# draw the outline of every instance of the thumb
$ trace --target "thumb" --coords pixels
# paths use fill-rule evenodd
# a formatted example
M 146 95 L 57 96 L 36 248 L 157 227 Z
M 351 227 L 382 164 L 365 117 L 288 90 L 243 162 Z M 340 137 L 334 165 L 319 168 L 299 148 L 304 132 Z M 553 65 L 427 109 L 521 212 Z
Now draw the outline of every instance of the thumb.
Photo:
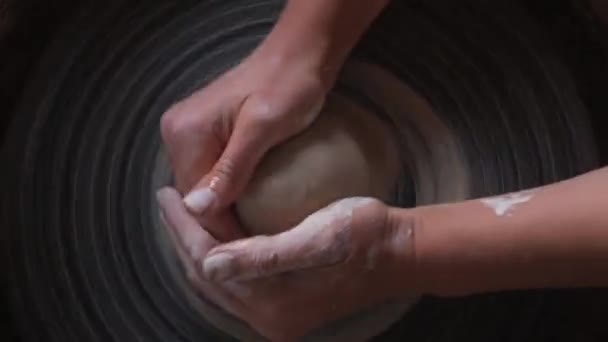
M 184 201 L 189 210 L 196 214 L 201 215 L 210 211 L 215 212 L 226 207 L 241 193 L 253 174 L 256 167 L 264 155 L 276 140 L 269 136 L 269 132 L 250 120 L 242 119 L 237 121 L 228 141 L 227 146 L 209 173 L 204 176 L 197 184 L 190 193 L 185 196 Z
M 236 119 L 235 125 L 224 151 L 209 173 L 204 177 L 184 199 L 185 204 L 193 213 L 201 215 L 208 211 L 216 211 L 224 208 L 237 198 L 248 183 L 261 159 L 270 148 L 296 134 L 309 125 L 319 113 L 324 103 L 324 97 L 319 98 L 313 97 L 315 101 L 308 103 L 301 103 L 303 100 L 281 102 L 270 106 L 270 102 L 262 98 L 251 97 L 245 100 Z M 301 108 L 306 108 L 306 115 L 285 115 L 285 113 L 292 113 Z M 287 95 L 283 98 L 299 98 L 303 95 Z M 285 120 L 285 117 L 296 119 Z
M 349 227 L 348 216 L 336 217 L 335 213 L 329 210 L 322 210 L 310 216 L 293 229 L 274 236 L 259 236 L 230 243 L 216 247 L 208 253 L 203 263 L 203 269 L 206 277 L 213 281 L 250 280 L 264 278 L 287 272 L 307 270 L 335 265 L 345 260 L 348 256 L 352 247 L 352 233 Z

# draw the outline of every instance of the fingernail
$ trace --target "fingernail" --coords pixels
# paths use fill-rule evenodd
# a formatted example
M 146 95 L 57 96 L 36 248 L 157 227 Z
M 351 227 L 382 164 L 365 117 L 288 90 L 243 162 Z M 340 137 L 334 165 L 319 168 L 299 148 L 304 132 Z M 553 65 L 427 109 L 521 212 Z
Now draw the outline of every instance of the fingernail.
M 235 258 L 231 255 L 227 253 L 218 253 L 220 254 L 213 255 L 205 259 L 203 266 L 203 270 L 205 275 L 207 279 L 214 281 L 223 281 L 227 280 L 232 276 L 233 276 L 235 264 Z
M 185 197 L 183 201 L 187 208 L 197 214 L 203 214 L 213 203 L 216 199 L 217 195 L 214 191 L 208 188 L 204 188 L 202 189 L 196 190 L 190 193 Z

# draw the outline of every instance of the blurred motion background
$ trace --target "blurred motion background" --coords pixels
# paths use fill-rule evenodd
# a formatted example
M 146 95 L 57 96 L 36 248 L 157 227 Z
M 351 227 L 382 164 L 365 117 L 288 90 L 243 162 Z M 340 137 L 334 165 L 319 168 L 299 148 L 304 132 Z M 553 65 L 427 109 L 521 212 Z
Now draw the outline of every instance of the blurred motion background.
M 545 33 L 574 75 L 579 90 L 595 121 L 608 113 L 608 91 L 606 85 L 608 78 L 608 0 L 513 0 L 521 3 L 541 26 Z M 28 101 L 21 97 L 22 90 L 45 48 L 57 30 L 82 6 L 89 0 L 0 0 L 0 140 L 5 131 L 15 108 L 20 101 Z M 573 318 L 572 322 L 580 322 L 581 337 L 580 341 L 608 341 L 606 322 L 589 321 L 583 316 Z M 596 123 L 594 127 L 604 166 L 608 163 L 607 127 Z M 8 320 L 2 320 L 5 327 L 0 334 L 0 340 L 5 341 L 17 340 L 12 331 L 7 306 L 0 302 L 0 307 Z M 595 310 L 607 310 L 598 306 L 585 308 L 582 312 L 591 312 Z M 142 2 L 140 0 L 121 0 L 126 1 Z M 10 160 L 4 160 L 0 163 L 10 163 Z

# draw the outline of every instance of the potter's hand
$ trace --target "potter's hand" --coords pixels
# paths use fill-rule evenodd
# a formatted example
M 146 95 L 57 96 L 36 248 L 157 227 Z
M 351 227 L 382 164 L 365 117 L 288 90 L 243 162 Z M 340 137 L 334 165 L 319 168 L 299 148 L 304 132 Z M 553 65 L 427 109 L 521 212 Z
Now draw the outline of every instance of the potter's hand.
M 339 201 L 310 216 L 292 230 L 270 237 L 255 237 L 220 245 L 189 216 L 180 201 L 179 195 L 170 189 L 159 191 L 159 200 L 166 221 L 179 249 L 191 282 L 205 298 L 209 298 L 271 340 L 294 340 L 325 324 L 387 299 L 392 299 L 404 291 L 396 278 L 412 267 L 411 234 L 414 220 L 394 222 L 389 214 L 389 208 L 377 200 L 362 198 L 352 198 Z
M 228 208 L 248 182 L 257 164 L 268 149 L 306 128 L 316 117 L 323 103 L 327 87 L 323 85 L 314 68 L 304 59 L 293 58 L 284 60 L 260 49 L 239 65 L 190 97 L 178 103 L 163 116 L 161 126 L 163 140 L 166 145 L 175 176 L 177 189 L 182 193 L 191 192 L 184 200 L 191 211 L 199 215 L 209 211 L 215 214 L 221 209 Z M 226 227 L 234 227 L 233 220 L 226 225 L 226 214 L 219 230 L 215 229 L 212 234 L 223 241 L 231 240 L 238 236 Z M 216 225 L 210 224 L 205 227 L 211 229 Z
M 217 224 L 204 223 L 213 235 L 225 241 L 236 237 L 233 215 L 226 215 L 226 210 L 246 185 L 258 162 L 268 149 L 302 130 L 312 122 L 320 109 L 327 90 L 331 88 L 344 61 L 365 30 L 387 4 L 388 0 L 311 0 L 307 1 L 289 0 L 273 29 L 251 56 L 207 87 L 171 108 L 162 118 L 162 137 L 167 146 L 178 190 L 188 194 L 186 202 L 191 211 L 209 219 L 210 213 L 224 218 Z

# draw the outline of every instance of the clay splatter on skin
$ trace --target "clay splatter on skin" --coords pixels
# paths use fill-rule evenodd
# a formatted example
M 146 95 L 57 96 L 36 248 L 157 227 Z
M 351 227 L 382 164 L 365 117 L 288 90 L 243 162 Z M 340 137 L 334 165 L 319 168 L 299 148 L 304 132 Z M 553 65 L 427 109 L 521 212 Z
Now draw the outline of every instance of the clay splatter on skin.
M 207 258 L 204 263 L 205 273 L 213 274 L 221 280 L 231 279 L 240 281 L 266 277 L 288 271 L 299 271 L 313 268 L 326 267 L 338 263 L 346 257 L 350 251 L 352 241 L 350 229 L 353 212 L 361 207 L 372 203 L 374 199 L 364 198 L 348 198 L 337 202 L 311 215 L 291 231 L 285 232 L 273 237 L 284 252 L 272 256 L 277 259 L 272 269 L 260 269 L 254 268 L 236 271 L 232 267 L 234 260 L 230 255 L 234 253 L 239 253 L 238 249 L 247 250 L 254 247 L 249 245 L 254 245 L 270 238 L 263 236 L 257 237 L 241 242 L 234 242 L 227 250 L 223 250 Z M 291 259 L 288 251 L 293 249 L 298 251 L 302 257 Z M 327 229 L 331 226 L 339 226 L 340 228 L 337 232 Z
M 311 267 L 317 267 L 334 264 L 340 261 L 348 254 L 351 247 L 350 235 L 351 223 L 353 212 L 359 208 L 373 203 L 374 199 L 359 197 L 354 197 L 338 201 L 312 215 L 307 218 L 296 228 L 298 234 L 284 234 L 291 239 L 295 239 L 298 241 L 310 241 L 309 258 L 305 258 L 311 263 L 307 264 L 305 260 L 302 265 L 293 265 L 295 269 L 300 268 L 305 269 Z M 340 226 L 339 232 L 332 239 L 332 234 L 327 231 L 328 226 Z M 327 238 L 319 238 L 323 236 Z M 296 243 L 300 242 L 292 241 Z
M 521 204 L 525 203 L 529 201 L 534 197 L 531 191 L 525 191 L 523 192 L 515 193 L 481 200 L 482 203 L 493 210 L 497 216 L 511 216 L 516 207 Z

